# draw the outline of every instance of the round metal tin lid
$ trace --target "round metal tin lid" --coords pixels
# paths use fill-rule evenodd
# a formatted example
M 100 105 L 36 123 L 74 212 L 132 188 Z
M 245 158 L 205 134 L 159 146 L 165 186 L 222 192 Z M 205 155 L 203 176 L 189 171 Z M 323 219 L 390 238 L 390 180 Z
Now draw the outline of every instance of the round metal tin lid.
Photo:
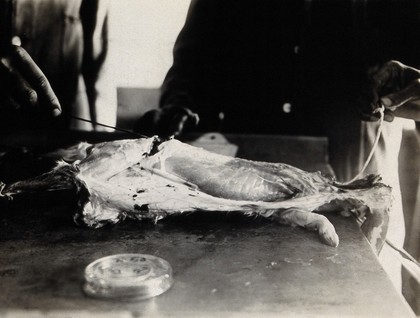
M 117 254 L 101 258 L 89 264 L 85 270 L 85 283 L 83 287 L 84 292 L 89 296 L 99 298 L 136 300 L 150 298 L 161 294 L 168 290 L 173 284 L 172 269 L 169 263 L 165 260 L 155 256 L 144 254 Z

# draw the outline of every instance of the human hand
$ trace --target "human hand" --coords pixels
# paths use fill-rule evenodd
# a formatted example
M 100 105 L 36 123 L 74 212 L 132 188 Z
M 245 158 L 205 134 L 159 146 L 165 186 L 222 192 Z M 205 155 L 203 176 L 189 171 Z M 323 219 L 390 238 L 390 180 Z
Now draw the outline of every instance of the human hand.
M 396 116 L 418 120 L 420 117 L 420 71 L 414 68 L 405 65 L 400 62 L 392 60 L 386 63 L 371 75 L 373 97 L 371 105 L 371 111 L 381 106 L 385 106 L 385 120 L 390 121 Z M 378 116 L 374 114 L 371 114 L 372 119 Z
M 0 59 L 0 108 L 7 107 L 12 109 L 26 111 L 31 110 L 43 113 L 47 116 L 57 116 L 61 114 L 61 106 L 47 78 L 25 50 L 21 47 L 17 46 L 12 46 L 8 53 Z
M 167 105 L 162 108 L 149 111 L 136 121 L 134 127 L 134 131 L 140 133 L 150 136 L 154 135 L 158 135 L 165 138 L 179 135 L 184 129 L 186 125 L 197 125 L 199 121 L 199 116 L 188 108 L 179 106 Z

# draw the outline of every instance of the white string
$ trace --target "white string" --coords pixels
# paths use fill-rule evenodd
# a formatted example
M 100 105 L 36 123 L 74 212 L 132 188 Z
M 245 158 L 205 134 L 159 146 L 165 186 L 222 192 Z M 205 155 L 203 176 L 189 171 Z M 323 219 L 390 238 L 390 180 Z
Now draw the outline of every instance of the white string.
M 362 174 L 369 164 L 372 158 L 378 144 L 382 131 L 384 119 L 384 114 L 385 108 L 382 104 L 382 106 L 374 110 L 373 113 L 380 113 L 379 125 L 376 137 L 372 146 L 372 148 L 362 168 L 356 176 L 352 179 L 344 184 L 349 184 L 360 178 L 361 178 Z
M 420 284 L 420 263 L 411 255 L 403 248 L 399 248 L 388 239 L 387 240 L 386 238 L 385 243 L 400 254 L 395 255 L 398 259 L 401 264 L 414 279 Z
M 400 253 L 401 257 L 400 262 L 404 267 L 412 276 L 412 277 L 416 279 L 419 284 L 420 282 L 420 263 L 403 248 L 399 248 L 388 239 L 384 242 L 393 249 Z M 377 134 L 370 153 L 366 160 L 364 165 L 358 174 L 354 178 L 344 184 L 351 183 L 360 178 L 362 174 L 369 164 L 376 149 L 380 136 L 381 136 L 384 119 L 384 112 L 385 108 L 382 104 L 382 106 L 374 110 L 373 113 L 380 113 L 380 119 Z

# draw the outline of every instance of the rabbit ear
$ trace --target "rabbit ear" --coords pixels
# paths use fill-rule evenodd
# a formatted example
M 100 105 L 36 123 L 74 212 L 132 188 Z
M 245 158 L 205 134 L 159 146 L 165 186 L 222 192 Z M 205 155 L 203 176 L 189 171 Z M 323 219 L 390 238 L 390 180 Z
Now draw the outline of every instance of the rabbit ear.
M 60 160 L 55 168 L 48 172 L 30 179 L 19 181 L 6 185 L 4 183 L 0 183 L 1 196 L 12 197 L 15 195 L 22 193 L 37 193 L 68 190 L 74 189 L 74 182 L 76 174 L 79 172 L 77 165 L 70 165 Z

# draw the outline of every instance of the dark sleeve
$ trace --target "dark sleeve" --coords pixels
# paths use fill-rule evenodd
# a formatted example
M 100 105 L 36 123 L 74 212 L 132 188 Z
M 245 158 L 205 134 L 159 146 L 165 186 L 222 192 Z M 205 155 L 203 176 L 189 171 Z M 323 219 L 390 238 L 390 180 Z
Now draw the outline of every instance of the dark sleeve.
M 173 64 L 169 70 L 165 78 L 161 88 L 160 107 L 171 105 L 176 105 L 196 110 L 197 104 L 195 100 L 202 97 L 204 93 L 202 90 L 205 85 L 202 81 L 206 81 L 210 78 L 209 74 L 212 70 L 212 52 L 215 46 L 214 39 L 215 35 L 213 29 L 215 16 L 214 15 L 216 0 L 192 0 L 190 5 L 185 23 L 175 43 L 173 51 Z

